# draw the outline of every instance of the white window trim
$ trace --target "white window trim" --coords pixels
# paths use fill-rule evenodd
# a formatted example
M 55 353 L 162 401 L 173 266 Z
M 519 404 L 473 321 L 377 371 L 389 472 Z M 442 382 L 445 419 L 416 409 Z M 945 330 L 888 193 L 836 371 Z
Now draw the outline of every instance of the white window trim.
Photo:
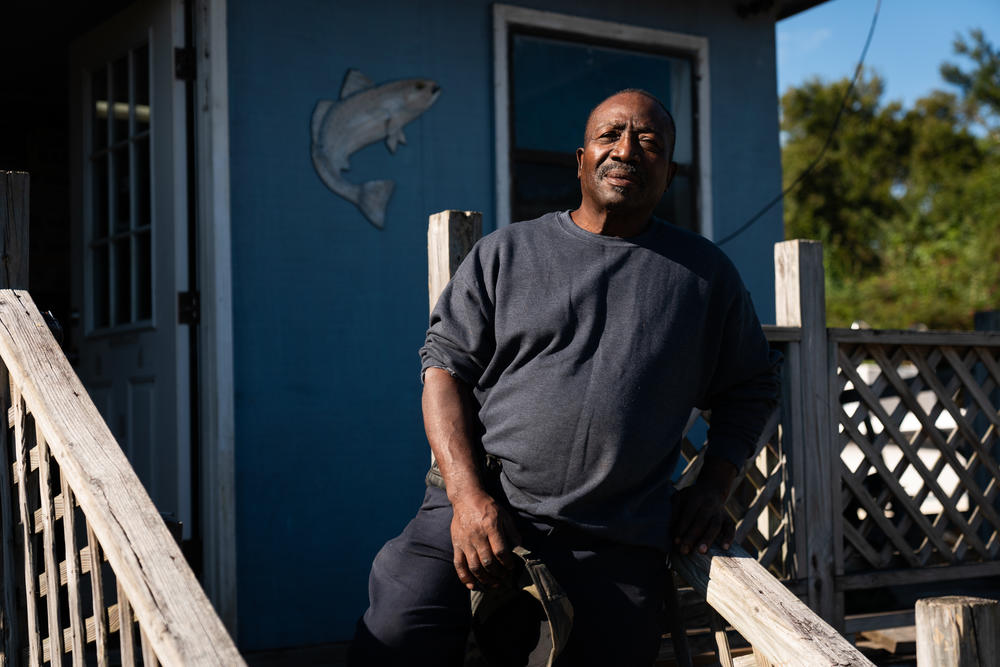
M 197 206 L 201 308 L 199 393 L 201 416 L 201 508 L 203 551 L 203 584 L 221 619 L 233 637 L 237 636 L 237 568 L 235 469 L 235 442 L 230 191 L 226 0 L 197 0 L 194 8 L 197 61 L 196 110 L 196 167 L 198 183 Z
M 711 239 L 713 235 L 711 172 L 710 94 L 708 39 L 704 37 L 580 17 L 495 3 L 493 13 L 495 165 L 496 175 L 496 227 L 505 226 L 511 222 L 511 180 L 509 115 L 510 106 L 508 37 L 513 28 L 539 28 L 575 37 L 593 38 L 602 42 L 615 41 L 626 47 L 638 48 L 649 47 L 683 52 L 692 56 L 697 89 L 698 175 L 698 210 L 701 235 Z

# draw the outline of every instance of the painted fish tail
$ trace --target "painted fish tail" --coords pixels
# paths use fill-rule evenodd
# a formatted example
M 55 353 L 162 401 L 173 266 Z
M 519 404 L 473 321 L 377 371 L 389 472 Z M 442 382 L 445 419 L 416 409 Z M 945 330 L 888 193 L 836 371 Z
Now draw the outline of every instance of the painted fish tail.
M 358 207 L 369 221 L 377 228 L 382 229 L 384 226 L 386 209 L 390 198 L 394 190 L 395 185 L 392 180 L 376 180 L 366 182 L 362 185 L 360 199 L 357 203 Z

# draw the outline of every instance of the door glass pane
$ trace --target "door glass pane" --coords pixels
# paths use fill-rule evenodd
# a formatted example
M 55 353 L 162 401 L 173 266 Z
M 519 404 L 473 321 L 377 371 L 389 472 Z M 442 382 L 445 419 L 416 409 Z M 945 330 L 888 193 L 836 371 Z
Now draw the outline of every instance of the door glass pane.
M 145 136 L 135 140 L 134 147 L 134 154 L 135 162 L 134 167 L 136 179 L 135 206 L 136 218 L 134 227 L 139 228 L 150 225 L 151 219 L 151 191 L 149 137 Z
M 512 210 L 516 220 L 534 217 L 548 211 L 576 207 L 580 201 L 574 152 L 582 143 L 586 120 L 591 109 L 604 98 L 624 88 L 641 88 L 656 96 L 674 115 L 678 138 L 673 160 L 692 170 L 696 159 L 694 152 L 694 118 L 692 87 L 692 63 L 688 57 L 588 44 L 564 39 L 514 34 L 511 55 L 512 83 L 512 168 L 514 180 Z M 684 192 L 666 194 L 654 214 L 682 227 L 697 229 L 697 219 L 690 179 Z
M 135 133 L 141 136 L 134 140 L 134 161 L 133 168 L 136 179 L 136 216 L 133 229 L 145 229 L 135 235 L 135 246 L 134 269 L 136 273 L 133 298 L 136 305 L 135 320 L 148 320 L 152 318 L 152 266 L 151 229 L 152 221 L 150 140 L 148 133 L 151 120 L 149 81 L 149 50 L 146 44 L 133 51 L 133 91 L 135 102 Z M 147 133 L 144 137 L 139 133 Z
M 152 273 L 151 260 L 151 242 L 149 230 L 136 234 L 136 286 L 137 320 L 147 320 L 152 318 L 152 290 L 151 277 Z
M 109 226 L 108 189 L 109 182 L 108 177 L 109 161 L 106 153 L 92 161 L 92 182 L 93 186 L 92 199 L 92 240 L 97 240 L 107 237 Z
M 130 225 L 130 206 L 131 196 L 129 162 L 129 146 L 125 144 L 114 148 L 112 154 L 112 160 L 115 197 L 114 201 L 115 209 L 113 215 L 114 225 L 113 229 L 114 233 L 128 230 Z
M 92 109 L 93 141 L 93 150 L 98 150 L 108 145 L 108 117 L 107 70 L 104 66 L 91 73 L 91 97 L 93 105 Z
M 131 322 L 131 254 L 130 250 L 131 238 L 127 237 L 113 241 L 114 259 L 114 324 L 124 324 Z
M 128 118 L 129 114 L 129 94 L 128 59 L 124 56 L 115 61 L 112 66 L 112 72 L 113 126 L 112 141 L 117 142 L 127 139 L 129 132 Z
M 109 293 L 109 246 L 107 242 L 95 245 L 92 251 L 93 268 L 93 290 L 92 294 L 94 318 L 93 327 L 98 328 L 106 327 L 110 324 Z
M 133 92 L 137 126 L 135 132 L 141 132 L 144 128 L 138 124 L 148 124 L 149 118 L 149 50 L 147 44 L 133 50 Z

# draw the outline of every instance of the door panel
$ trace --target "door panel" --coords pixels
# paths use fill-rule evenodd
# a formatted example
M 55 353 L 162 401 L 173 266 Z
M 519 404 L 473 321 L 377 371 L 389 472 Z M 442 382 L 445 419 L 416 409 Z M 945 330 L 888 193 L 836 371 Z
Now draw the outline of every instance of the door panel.
M 177 319 L 177 292 L 187 290 L 187 227 L 185 85 L 174 77 L 174 48 L 183 44 L 183 2 L 179 0 L 139 1 L 71 46 L 71 66 L 73 117 L 73 196 L 74 309 L 79 315 L 74 333 L 79 349 L 78 372 L 159 510 L 173 515 L 184 524 L 184 538 L 190 538 L 191 508 L 188 337 Z

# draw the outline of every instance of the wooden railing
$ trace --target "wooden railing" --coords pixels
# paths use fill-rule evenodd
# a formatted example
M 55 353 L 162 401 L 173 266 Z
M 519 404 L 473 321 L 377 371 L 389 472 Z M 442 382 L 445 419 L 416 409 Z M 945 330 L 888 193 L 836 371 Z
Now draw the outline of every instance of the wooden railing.
M 873 665 L 857 649 L 794 594 L 792 589 L 802 591 L 802 584 L 793 579 L 796 569 L 794 542 L 788 500 L 791 495 L 782 435 L 789 426 L 787 410 L 779 406 L 771 415 L 727 503 L 727 512 L 737 520 L 734 546 L 726 551 L 713 547 L 707 554 L 671 554 L 672 567 L 712 609 L 711 625 L 721 665 L 736 666 L 726 629 L 727 624 L 751 645 L 754 655 L 746 657 L 754 665 L 800 665 L 804 667 L 831 667 L 843 665 Z M 686 461 L 685 469 L 677 483 L 681 488 L 695 480 L 702 460 L 699 451 L 686 436 L 682 444 L 682 455 Z
M 0 398 L 8 426 L 3 430 L 0 475 L 0 522 L 2 526 L 2 664 L 62 664 L 61 655 L 68 654 L 72 665 L 240 665 L 244 663 L 130 464 L 57 344 L 27 292 L 0 289 Z
M 727 551 L 713 548 L 706 554 L 675 555 L 672 560 L 673 568 L 706 599 L 708 604 L 753 647 L 755 665 L 792 665 L 804 667 L 875 666 L 865 656 L 776 579 L 749 554 L 738 545 Z M 716 631 L 720 661 L 725 665 L 734 665 L 723 625 L 719 624 Z

